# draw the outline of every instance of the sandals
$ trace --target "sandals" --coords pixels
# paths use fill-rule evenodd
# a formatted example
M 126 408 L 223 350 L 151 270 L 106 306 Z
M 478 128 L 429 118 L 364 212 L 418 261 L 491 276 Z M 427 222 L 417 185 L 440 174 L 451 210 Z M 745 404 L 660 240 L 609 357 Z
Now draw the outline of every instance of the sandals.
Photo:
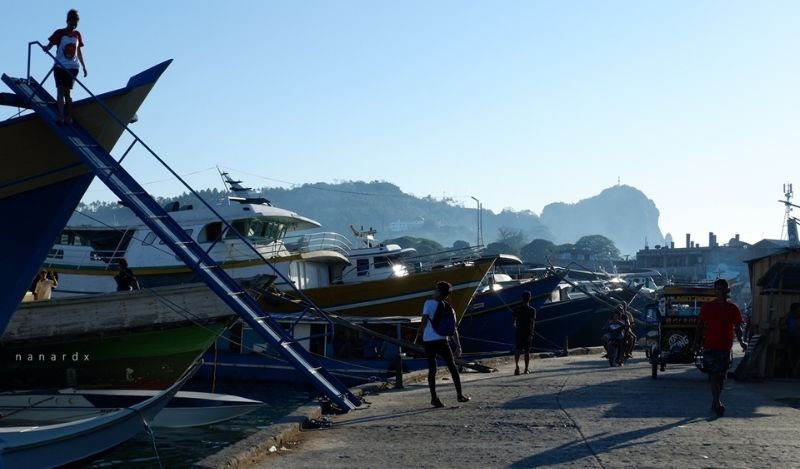
M 467 402 L 471 400 L 471 397 L 464 395 L 462 395 L 457 397 L 457 401 L 460 402 Z

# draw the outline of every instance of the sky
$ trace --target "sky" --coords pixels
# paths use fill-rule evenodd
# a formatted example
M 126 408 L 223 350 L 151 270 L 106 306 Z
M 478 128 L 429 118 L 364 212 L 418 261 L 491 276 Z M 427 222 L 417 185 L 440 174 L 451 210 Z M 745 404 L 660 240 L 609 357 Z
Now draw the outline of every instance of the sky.
M 4 3 L 0 71 L 12 76 L 26 75 L 29 41 L 45 41 L 54 30 L 64 26 L 67 9 L 79 9 L 88 77 L 83 81 L 95 94 L 122 87 L 130 76 L 167 59 L 174 60 L 144 104 L 132 129 L 194 188 L 222 188 L 218 166 L 253 187 L 288 187 L 311 182 L 386 181 L 415 196 L 449 197 L 475 208 L 473 197 L 495 213 L 504 209 L 540 211 L 552 202 L 577 203 L 619 183 L 640 189 L 660 210 L 660 230 L 681 243 L 687 233 L 705 245 L 710 231 L 723 243 L 737 234 L 746 242 L 784 237 L 784 183 L 799 183 L 800 124 L 800 1 L 680 0 L 653 3 L 639 0 L 367 1 L 315 1 L 231 0 L 227 2 L 142 0 L 134 2 L 29 0 Z M 126 158 L 125 167 L 155 196 L 174 196 L 185 191 L 142 151 Z M 50 66 L 48 57 L 33 49 L 30 74 L 41 80 Z M 110 191 L 94 183 L 83 201 L 115 200 Z M 0 120 L 15 115 L 15 108 L 1 108 Z M 76 100 L 87 95 L 76 87 Z

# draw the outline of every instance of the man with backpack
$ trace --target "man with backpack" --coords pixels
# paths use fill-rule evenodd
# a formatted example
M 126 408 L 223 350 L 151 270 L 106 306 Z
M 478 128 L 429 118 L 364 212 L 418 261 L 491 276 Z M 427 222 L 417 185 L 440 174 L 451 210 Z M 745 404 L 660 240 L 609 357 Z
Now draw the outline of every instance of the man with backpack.
M 456 389 L 458 402 L 468 402 L 471 398 L 463 394 L 458 370 L 455 363 L 455 357 L 461 356 L 461 347 L 456 325 L 455 311 L 446 300 L 452 287 L 449 282 L 441 281 L 436 284 L 432 299 L 427 300 L 423 306 L 422 319 L 417 335 L 417 339 L 422 331 L 422 340 L 428 363 L 428 384 L 431 395 L 431 405 L 438 408 L 445 406 L 437 396 L 435 383 L 437 368 L 437 355 L 442 357 L 445 361 Z M 455 350 L 451 349 L 449 339 L 452 339 Z

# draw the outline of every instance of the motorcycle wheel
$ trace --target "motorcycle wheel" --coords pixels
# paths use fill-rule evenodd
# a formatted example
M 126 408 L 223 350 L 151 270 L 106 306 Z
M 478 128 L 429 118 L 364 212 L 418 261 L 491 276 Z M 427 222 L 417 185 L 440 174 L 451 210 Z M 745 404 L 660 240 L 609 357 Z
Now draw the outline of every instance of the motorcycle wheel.
M 609 342 L 608 346 L 608 350 L 607 357 L 609 362 L 609 366 L 612 367 L 616 366 L 618 352 L 618 348 L 615 343 Z

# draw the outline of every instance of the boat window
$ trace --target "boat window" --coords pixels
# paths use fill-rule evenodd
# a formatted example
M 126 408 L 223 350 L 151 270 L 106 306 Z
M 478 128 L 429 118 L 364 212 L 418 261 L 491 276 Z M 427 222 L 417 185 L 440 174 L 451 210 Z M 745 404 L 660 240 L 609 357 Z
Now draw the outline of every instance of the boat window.
M 222 232 L 223 227 L 222 222 L 213 222 L 206 225 L 200 232 L 198 241 L 202 243 L 206 243 L 220 240 Z
M 235 231 L 239 233 L 243 236 L 248 236 L 250 220 L 234 220 L 231 224 Z M 229 230 L 224 237 L 227 239 L 236 238 L 237 236 L 235 232 Z
M 271 221 L 265 218 L 252 218 L 254 219 L 237 220 L 232 223 L 233 228 L 251 241 L 263 241 L 272 242 L 282 239 L 285 235 L 289 227 L 285 224 L 277 222 Z M 224 237 L 229 238 L 236 238 L 235 233 L 230 232 Z
M 368 275 L 369 271 L 369 259 L 367 258 L 357 259 L 357 276 L 363 276 Z
M 152 245 L 156 238 L 156 237 L 155 233 L 151 232 L 149 232 L 145 237 L 142 242 L 142 245 Z
M 388 257 L 382 256 L 378 256 L 374 257 L 374 268 L 385 268 L 390 266 L 390 263 Z
M 85 246 L 90 246 L 90 243 L 88 239 L 83 238 L 77 233 L 71 230 L 66 231 L 62 232 L 54 244 L 66 245 Z
M 107 230 L 74 230 L 76 240 L 80 239 L 81 245 L 93 247 L 91 257 L 108 261 L 113 258 L 122 257 L 127 249 L 135 231 L 133 230 L 120 230 L 111 229 Z

